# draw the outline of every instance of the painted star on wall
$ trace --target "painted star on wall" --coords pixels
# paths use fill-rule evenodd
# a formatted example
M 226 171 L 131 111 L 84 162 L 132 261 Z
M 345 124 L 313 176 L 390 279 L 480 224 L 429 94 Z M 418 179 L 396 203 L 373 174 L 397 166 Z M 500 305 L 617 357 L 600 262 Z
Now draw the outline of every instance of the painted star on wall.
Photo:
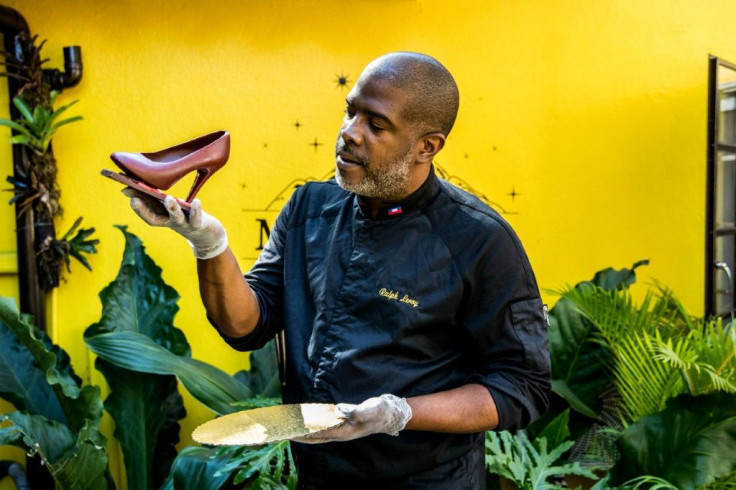
M 515 197 L 518 196 L 522 195 L 521 194 L 515 191 L 515 187 L 512 187 L 512 191 L 511 192 L 506 195 L 508 195 L 512 197 L 512 202 L 515 201 Z
M 348 76 L 349 75 L 345 75 L 341 73 L 340 75 L 336 75 L 336 88 L 340 87 L 341 88 L 347 88 L 349 83 L 350 83 Z
M 303 124 L 297 119 L 297 121 L 292 125 L 296 128 L 297 132 Z
M 317 151 L 318 147 L 323 145 L 323 143 L 320 143 L 316 137 L 312 143 L 308 143 L 311 145 L 309 146 L 313 146 L 315 150 L 315 152 Z

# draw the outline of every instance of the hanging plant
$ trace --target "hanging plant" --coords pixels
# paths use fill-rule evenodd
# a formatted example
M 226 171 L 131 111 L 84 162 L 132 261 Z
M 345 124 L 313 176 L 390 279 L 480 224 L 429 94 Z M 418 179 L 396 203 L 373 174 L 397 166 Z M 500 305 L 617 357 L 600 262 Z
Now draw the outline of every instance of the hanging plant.
M 12 185 L 13 196 L 9 204 L 15 204 L 18 218 L 30 212 L 34 231 L 34 250 L 40 286 L 46 291 L 58 286 L 62 263 L 69 269 L 69 257 L 76 257 L 86 268 L 92 269 L 82 253 L 95 253 L 98 240 L 88 240 L 95 228 L 81 229 L 71 238 L 71 233 L 78 228 L 81 218 L 77 219 L 69 232 L 60 239 L 56 237 L 54 219 L 61 215 L 62 211 L 59 201 L 61 193 L 57 181 L 57 163 L 51 147 L 52 138 L 61 126 L 83 119 L 80 115 L 61 119 L 61 115 L 78 101 L 73 102 L 54 109 L 58 92 L 51 89 L 44 78 L 42 65 L 49 60 L 41 58 L 40 52 L 45 41 L 36 46 L 36 35 L 25 46 L 23 60 L 9 53 L 5 54 L 5 65 L 13 69 L 0 75 L 20 80 L 21 86 L 13 100 L 17 115 L 11 119 L 0 119 L 0 125 L 10 127 L 14 132 L 10 142 L 26 147 L 25 158 L 14 170 L 14 176 L 6 178 Z
M 17 122 L 12 120 L 0 119 L 0 124 L 10 127 L 20 133 L 10 138 L 13 144 L 19 143 L 27 146 L 34 150 L 38 155 L 46 154 L 52 138 L 61 125 L 81 120 L 83 116 L 76 116 L 56 122 L 55 121 L 62 113 L 77 102 L 76 100 L 55 110 L 52 109 L 59 92 L 51 91 L 49 95 L 50 99 L 48 106 L 38 105 L 32 109 L 22 95 L 13 98 L 13 104 L 22 115 L 22 119 Z
M 48 105 L 38 105 L 32 108 L 22 95 L 14 98 L 13 103 L 22 117 L 17 120 L 6 119 L 0 118 L 0 125 L 9 127 L 18 133 L 11 137 L 11 143 L 24 145 L 32 150 L 29 156 L 31 164 L 30 172 L 22 175 L 20 179 L 7 178 L 9 182 L 13 183 L 16 196 L 10 201 L 15 203 L 17 196 L 23 196 L 21 213 L 25 212 L 28 206 L 37 200 L 38 204 L 36 211 L 44 221 L 49 221 L 62 213 L 59 203 L 60 191 L 56 184 L 57 167 L 55 158 L 49 148 L 53 136 L 60 126 L 83 119 L 80 115 L 55 122 L 64 111 L 77 102 L 76 100 L 56 110 L 52 109 L 59 92 L 50 91 Z

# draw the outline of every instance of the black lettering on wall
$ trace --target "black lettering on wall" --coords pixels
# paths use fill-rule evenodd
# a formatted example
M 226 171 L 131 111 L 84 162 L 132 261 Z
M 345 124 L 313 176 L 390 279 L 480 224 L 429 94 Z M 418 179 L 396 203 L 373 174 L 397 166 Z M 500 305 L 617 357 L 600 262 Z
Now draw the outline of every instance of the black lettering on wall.
M 264 245 L 264 234 L 266 242 L 270 236 L 270 229 L 266 220 L 267 219 L 255 219 L 260 224 L 259 231 L 259 245 L 255 250 L 262 250 Z

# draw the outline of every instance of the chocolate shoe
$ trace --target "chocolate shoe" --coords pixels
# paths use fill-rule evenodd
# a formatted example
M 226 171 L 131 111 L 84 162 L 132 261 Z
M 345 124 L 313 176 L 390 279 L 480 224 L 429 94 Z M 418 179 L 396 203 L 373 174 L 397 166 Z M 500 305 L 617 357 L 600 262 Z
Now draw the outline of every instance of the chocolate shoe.
M 169 188 L 190 172 L 197 172 L 192 186 L 184 202 L 190 203 L 207 180 L 228 161 L 230 147 L 230 134 L 226 131 L 217 131 L 160 151 L 148 153 L 138 153 L 116 152 L 111 155 L 113 162 L 124 171 L 127 176 L 155 189 L 165 190 Z

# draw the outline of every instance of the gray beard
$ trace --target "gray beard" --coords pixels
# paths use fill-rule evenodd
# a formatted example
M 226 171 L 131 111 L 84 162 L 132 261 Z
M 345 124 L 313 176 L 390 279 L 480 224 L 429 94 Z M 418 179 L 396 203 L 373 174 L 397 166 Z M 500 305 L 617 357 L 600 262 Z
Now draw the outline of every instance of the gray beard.
M 350 183 L 342 176 L 340 168 L 336 168 L 335 178 L 339 186 L 344 189 L 364 197 L 378 199 L 385 201 L 399 201 L 407 196 L 409 185 L 409 172 L 412 161 L 413 151 L 413 146 L 410 145 L 406 154 L 380 169 L 372 169 L 366 165 L 366 175 L 362 180 L 356 183 Z

